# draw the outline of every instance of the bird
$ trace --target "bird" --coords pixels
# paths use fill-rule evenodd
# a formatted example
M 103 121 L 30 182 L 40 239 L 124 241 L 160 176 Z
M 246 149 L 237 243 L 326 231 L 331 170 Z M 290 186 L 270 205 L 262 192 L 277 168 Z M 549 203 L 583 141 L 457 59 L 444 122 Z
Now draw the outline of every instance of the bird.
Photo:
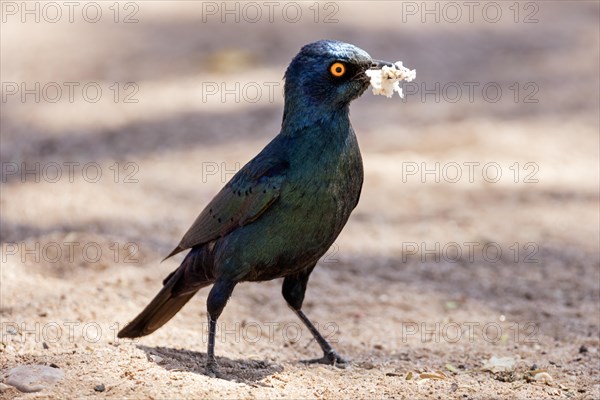
M 219 370 L 215 357 L 216 323 L 239 282 L 257 282 L 283 278 L 282 294 L 287 304 L 309 330 L 323 352 L 323 357 L 309 361 L 340 366 L 346 363 L 303 312 L 302 307 L 309 278 L 318 261 L 334 243 L 359 201 L 364 177 L 362 159 L 356 136 L 349 119 L 349 104 L 365 92 L 371 82 L 365 71 L 394 65 L 389 62 L 372 59 L 368 53 L 352 44 L 333 40 L 320 40 L 303 46 L 288 66 L 284 75 L 284 107 L 280 131 L 264 149 L 235 174 L 215 196 L 199 215 L 176 247 L 165 259 L 189 249 L 179 267 L 164 279 L 162 289 L 139 315 L 118 332 L 118 338 L 134 338 L 151 334 L 166 323 L 201 289 L 213 285 L 207 297 L 208 335 L 206 370 L 213 377 Z

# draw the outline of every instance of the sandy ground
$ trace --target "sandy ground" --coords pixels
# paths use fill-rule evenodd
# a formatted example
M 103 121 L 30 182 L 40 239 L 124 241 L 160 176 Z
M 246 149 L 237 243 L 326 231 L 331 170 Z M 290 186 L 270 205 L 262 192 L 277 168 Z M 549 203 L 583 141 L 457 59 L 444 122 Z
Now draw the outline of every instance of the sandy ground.
M 321 3 L 316 17 L 310 3 L 298 3 L 303 17 L 294 23 L 275 12 L 270 23 L 266 9 L 255 24 L 248 8 L 238 23 L 197 2 L 155 2 L 123 3 L 117 22 L 110 3 L 102 3 L 102 20 L 92 24 L 76 13 L 73 21 L 48 22 L 50 10 L 37 22 L 7 12 L 1 30 L 2 126 L 0 337 L 0 398 L 413 398 L 600 398 L 599 105 L 598 2 L 519 2 L 519 15 L 501 1 L 502 18 L 494 24 L 475 11 L 471 23 L 464 5 L 459 23 L 440 4 L 439 23 L 400 2 Z M 365 95 L 353 104 L 351 117 L 362 148 L 366 175 L 361 201 L 340 237 L 311 276 L 304 310 L 350 362 L 345 369 L 299 362 L 319 355 L 318 347 L 284 304 L 279 281 L 239 285 L 221 318 L 216 351 L 223 376 L 220 380 L 204 375 L 206 339 L 205 291 L 200 292 L 165 328 L 135 342 L 115 339 L 117 329 L 141 311 L 182 257 L 159 263 L 233 171 L 252 157 L 277 133 L 282 111 L 281 80 L 285 66 L 303 44 L 321 38 L 341 39 L 358 45 L 379 59 L 402 60 L 417 71 L 417 85 L 408 88 L 406 101 Z M 65 378 L 37 393 L 22 393 L 5 382 L 12 367 L 33 364 L 59 367 Z M 502 372 L 488 364 L 492 357 L 508 358 L 511 366 Z M 33 93 L 21 98 L 21 82 L 34 89 L 39 81 L 39 103 Z M 81 93 L 85 84 L 102 88 L 102 97 L 92 103 L 93 92 Z M 67 82 L 79 84 L 69 100 Z M 54 103 L 55 91 L 52 81 L 64 90 Z M 222 99 L 222 83 L 234 93 Z M 122 23 L 132 12 L 139 22 Z M 493 102 L 497 86 L 503 94 Z M 469 100 L 468 84 L 475 88 Z

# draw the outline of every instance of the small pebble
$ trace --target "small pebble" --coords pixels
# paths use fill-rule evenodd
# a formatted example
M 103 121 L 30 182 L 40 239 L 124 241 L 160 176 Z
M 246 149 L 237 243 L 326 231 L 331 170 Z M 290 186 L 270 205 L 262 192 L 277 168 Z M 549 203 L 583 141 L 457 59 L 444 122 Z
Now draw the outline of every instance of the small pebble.
M 38 392 L 56 383 L 62 379 L 64 375 L 63 371 L 56 367 L 55 368 L 42 365 L 21 365 L 13 368 L 9 371 L 5 382 L 9 385 L 13 386 L 22 392 L 28 393 L 33 392 Z
M 579 353 L 586 353 L 588 352 L 588 348 L 586 346 L 582 345 L 581 345 L 579 349 Z
M 162 362 L 163 360 L 163 358 L 157 355 L 150 354 L 152 355 L 149 355 L 150 360 L 158 364 Z
M 100 384 L 96 386 L 95 385 L 94 390 L 97 392 L 104 392 L 105 390 L 106 389 L 104 384 Z
M 534 376 L 534 380 L 539 381 L 544 383 L 549 384 L 553 381 L 553 378 L 546 372 L 539 372 Z

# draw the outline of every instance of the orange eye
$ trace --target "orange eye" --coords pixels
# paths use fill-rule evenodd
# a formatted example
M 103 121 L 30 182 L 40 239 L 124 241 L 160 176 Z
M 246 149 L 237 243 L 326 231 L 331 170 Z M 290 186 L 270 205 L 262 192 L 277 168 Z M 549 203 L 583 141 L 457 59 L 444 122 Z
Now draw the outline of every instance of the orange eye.
M 340 77 L 345 74 L 346 69 L 345 65 L 339 62 L 335 62 L 337 63 L 332 64 L 330 68 L 330 73 L 335 77 Z

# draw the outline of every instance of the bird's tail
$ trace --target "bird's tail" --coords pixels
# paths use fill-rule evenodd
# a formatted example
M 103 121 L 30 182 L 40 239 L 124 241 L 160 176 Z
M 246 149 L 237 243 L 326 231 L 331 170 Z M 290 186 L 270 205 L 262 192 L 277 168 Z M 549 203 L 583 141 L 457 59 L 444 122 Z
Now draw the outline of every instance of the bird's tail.
M 179 268 L 172 273 L 165 279 L 163 288 L 136 318 L 119 331 L 117 336 L 120 338 L 134 338 L 144 336 L 152 333 L 170 320 L 195 294 L 198 290 L 211 284 L 213 281 L 199 281 L 193 282 L 189 280 L 190 276 L 195 277 L 193 273 L 193 264 L 196 257 L 189 253 Z

